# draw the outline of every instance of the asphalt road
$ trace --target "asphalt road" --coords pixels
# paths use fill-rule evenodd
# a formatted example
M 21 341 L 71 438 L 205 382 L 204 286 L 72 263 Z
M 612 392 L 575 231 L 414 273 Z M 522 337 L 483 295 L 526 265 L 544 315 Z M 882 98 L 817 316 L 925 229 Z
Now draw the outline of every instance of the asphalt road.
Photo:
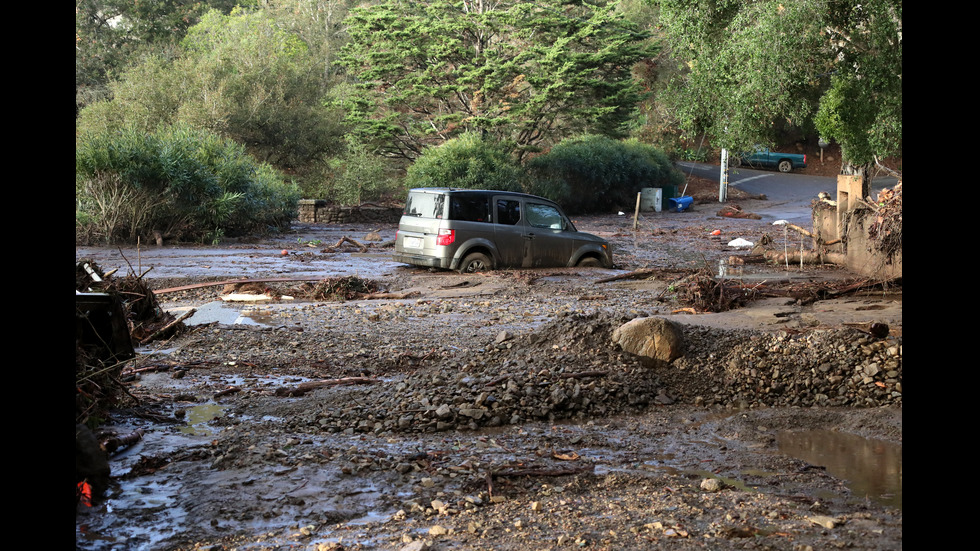
M 821 191 L 836 197 L 836 178 L 804 175 L 774 171 L 743 168 L 729 168 L 729 187 L 733 187 L 754 195 L 765 195 L 768 199 L 763 206 L 755 205 L 753 210 L 767 218 L 784 219 L 792 223 L 808 222 L 812 216 L 811 203 Z M 690 162 L 679 162 L 677 166 L 686 173 L 710 179 L 720 180 L 720 166 Z M 884 188 L 894 186 L 897 182 L 894 177 L 873 179 L 872 184 L 872 195 Z

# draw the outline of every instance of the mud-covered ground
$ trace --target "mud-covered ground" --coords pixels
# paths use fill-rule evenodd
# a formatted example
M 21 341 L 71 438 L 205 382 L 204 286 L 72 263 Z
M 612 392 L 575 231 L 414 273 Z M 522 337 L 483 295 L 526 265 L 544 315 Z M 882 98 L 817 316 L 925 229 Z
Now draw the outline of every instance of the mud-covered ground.
M 388 258 L 395 227 L 297 225 L 289 235 L 257 242 L 198 247 L 76 249 L 76 258 L 91 258 L 103 268 L 144 269 L 154 289 L 244 277 L 294 279 L 319 274 L 354 275 L 407 298 L 312 300 L 302 298 L 310 282 L 266 282 L 261 289 L 277 299 L 259 302 L 222 302 L 231 289 L 220 285 L 160 294 L 161 305 L 177 313 L 196 307 L 198 320 L 185 335 L 141 349 L 126 386 L 132 399 L 103 426 L 118 435 L 143 429 L 143 440 L 112 459 L 113 481 L 106 498 L 76 515 L 77 549 L 900 549 L 902 545 L 901 464 L 901 289 L 807 303 L 768 296 L 730 313 L 685 310 L 676 292 L 685 269 L 704 267 L 727 281 L 798 286 L 855 277 L 832 267 L 739 265 L 729 259 L 747 252 L 727 246 L 737 236 L 756 243 L 767 233 L 778 247 L 801 246 L 766 219 L 722 219 L 708 202 L 687 213 L 649 213 L 634 228 L 631 216 L 577 218 L 578 229 L 606 236 L 617 247 L 617 270 L 509 270 L 466 276 L 396 265 Z M 663 316 L 683 326 L 686 355 L 670 364 L 645 361 L 620 351 L 608 336 L 622 322 L 642 316 Z M 649 278 L 608 280 L 614 276 L 649 267 L 659 270 Z M 875 339 L 864 331 L 872 321 L 889 325 L 889 336 Z M 329 249 L 342 235 L 372 246 Z M 764 201 L 744 201 L 745 211 L 765 208 Z

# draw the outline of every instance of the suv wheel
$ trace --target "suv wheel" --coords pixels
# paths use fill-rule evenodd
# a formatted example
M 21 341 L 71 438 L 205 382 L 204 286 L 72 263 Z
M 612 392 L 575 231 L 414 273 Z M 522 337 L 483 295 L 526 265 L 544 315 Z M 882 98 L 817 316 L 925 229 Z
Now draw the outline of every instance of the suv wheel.
M 479 253 L 471 253 L 465 257 L 459 267 L 459 272 L 463 274 L 487 271 L 491 269 L 491 261 L 485 254 Z

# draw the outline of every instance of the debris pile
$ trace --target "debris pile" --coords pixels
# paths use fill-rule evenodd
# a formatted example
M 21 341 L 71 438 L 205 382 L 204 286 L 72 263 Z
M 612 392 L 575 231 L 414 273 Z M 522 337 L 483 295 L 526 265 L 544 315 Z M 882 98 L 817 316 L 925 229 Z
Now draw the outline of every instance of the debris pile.
M 104 418 L 105 411 L 115 405 L 123 389 L 118 379 L 124 363 L 135 356 L 134 345 L 143 344 L 157 338 L 167 338 L 185 330 L 185 326 L 159 307 L 154 294 L 142 277 L 131 275 L 120 278 L 114 277 L 114 271 L 105 273 L 91 260 L 83 259 L 76 264 L 76 424 Z
M 900 181 L 894 188 L 881 190 L 878 195 L 877 200 L 869 204 L 873 212 L 874 219 L 869 227 L 869 236 L 873 248 L 883 253 L 889 258 L 902 251 L 902 185 Z
M 309 298 L 316 300 L 334 300 L 339 301 L 350 300 L 377 292 L 379 288 L 378 284 L 372 281 L 363 279 L 356 276 L 346 276 L 323 279 L 315 284 L 309 294 Z

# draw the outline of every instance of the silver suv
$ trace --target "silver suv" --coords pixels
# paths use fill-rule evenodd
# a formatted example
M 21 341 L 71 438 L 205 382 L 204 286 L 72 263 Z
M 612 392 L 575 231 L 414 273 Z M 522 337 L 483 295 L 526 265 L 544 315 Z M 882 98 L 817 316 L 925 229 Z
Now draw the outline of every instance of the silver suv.
M 613 267 L 611 245 L 602 238 L 578 231 L 556 203 L 540 197 L 514 192 L 444 188 L 416 188 L 409 191 L 396 238 L 394 260 L 411 265 L 457 270 L 464 274 L 504 267 L 553 267 L 562 266 Z

